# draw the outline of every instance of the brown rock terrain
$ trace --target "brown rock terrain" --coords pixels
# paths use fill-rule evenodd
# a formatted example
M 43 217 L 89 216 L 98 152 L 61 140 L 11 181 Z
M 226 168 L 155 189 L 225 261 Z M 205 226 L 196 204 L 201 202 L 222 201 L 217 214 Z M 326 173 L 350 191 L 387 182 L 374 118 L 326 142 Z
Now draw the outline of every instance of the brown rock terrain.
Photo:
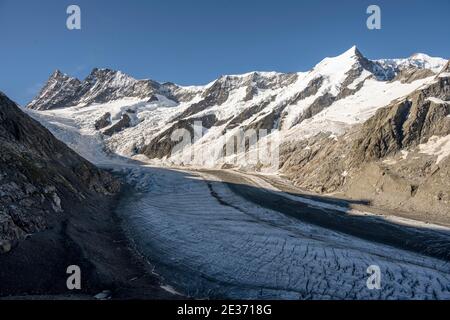
M 450 100 L 450 82 L 443 69 L 432 83 L 414 92 L 403 99 L 378 110 L 373 116 L 364 123 L 356 126 L 342 136 L 335 138 L 323 133 L 307 140 L 284 143 L 281 150 L 281 160 L 282 170 L 297 186 L 320 193 L 337 193 L 352 199 L 362 199 L 370 201 L 373 205 L 395 210 L 409 212 L 406 216 L 428 221 L 450 225 L 450 161 L 449 156 L 437 162 L 437 155 L 422 153 L 420 146 L 450 134 L 450 104 L 444 102 Z

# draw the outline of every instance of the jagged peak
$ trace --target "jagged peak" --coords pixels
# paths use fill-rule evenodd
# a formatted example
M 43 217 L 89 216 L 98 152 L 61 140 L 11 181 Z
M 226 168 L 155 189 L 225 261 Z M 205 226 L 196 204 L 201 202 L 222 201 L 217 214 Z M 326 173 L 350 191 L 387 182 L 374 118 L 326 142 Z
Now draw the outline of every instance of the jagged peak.
M 50 75 L 49 80 L 49 81 L 53 79 L 59 80 L 60 79 L 64 80 L 69 79 L 77 79 L 74 77 L 72 77 L 58 69 L 57 69 Z
M 52 73 L 51 77 L 58 77 L 64 75 L 59 69 L 57 69 Z
M 160 83 L 151 79 L 137 79 L 133 77 L 128 74 L 121 71 L 108 68 L 93 68 L 89 75 L 84 79 L 84 83 L 85 82 L 91 83 L 99 81 L 111 81 L 119 85 L 120 83 L 127 84 L 139 82 L 147 82 L 153 86 L 161 86 Z
M 107 74 L 115 74 L 120 73 L 122 72 L 118 70 L 114 70 L 109 68 L 100 68 L 94 67 L 91 71 L 89 75 Z
M 92 70 L 86 78 L 86 80 L 89 79 L 95 78 L 95 79 L 99 78 L 103 78 L 107 76 L 114 76 L 122 73 L 119 71 L 107 68 L 98 68 L 96 67 L 92 69 Z
M 358 46 L 354 45 L 353 46 L 344 52 L 337 56 L 329 58 L 327 59 L 339 59 L 352 58 L 356 57 L 357 58 L 365 58 L 361 52 L 357 47 Z
M 362 66 L 365 68 L 367 68 L 370 61 L 364 57 L 355 44 L 354 46 L 339 55 L 332 57 L 328 57 L 319 62 L 313 69 L 314 72 L 318 72 L 322 74 L 346 73 L 349 70 L 355 68 L 355 66 Z
M 63 107 L 69 105 L 75 105 L 81 103 L 102 102 L 128 96 L 145 98 L 151 95 L 162 87 L 159 83 L 152 80 L 138 80 L 120 71 L 107 68 L 93 68 L 89 74 L 83 81 L 70 77 L 59 70 L 55 71 L 45 85 L 36 98 L 28 104 L 28 107 L 34 109 L 49 109 Z
M 343 55 L 350 55 L 354 56 L 352 55 L 362 56 L 361 52 L 360 51 L 357 47 L 358 46 L 354 45 L 353 46 L 343 53 Z
M 80 84 L 81 83 L 79 79 L 70 76 L 65 73 L 64 73 L 58 69 L 56 69 L 50 76 L 38 95 L 38 97 L 42 95 L 47 92 L 53 88 L 58 88 L 63 85 L 69 83 L 76 86 Z
M 131 85 L 139 81 L 140 81 L 120 71 L 107 68 L 94 68 L 90 73 L 84 80 L 83 82 L 88 85 L 92 85 L 95 83 L 100 83 L 107 82 L 111 85 L 115 87 L 126 86 Z
M 353 45 L 352 47 L 337 56 L 327 57 L 320 62 L 326 62 L 334 62 L 332 61 L 340 62 L 352 60 L 353 62 L 355 59 L 364 58 L 364 57 L 356 45 Z

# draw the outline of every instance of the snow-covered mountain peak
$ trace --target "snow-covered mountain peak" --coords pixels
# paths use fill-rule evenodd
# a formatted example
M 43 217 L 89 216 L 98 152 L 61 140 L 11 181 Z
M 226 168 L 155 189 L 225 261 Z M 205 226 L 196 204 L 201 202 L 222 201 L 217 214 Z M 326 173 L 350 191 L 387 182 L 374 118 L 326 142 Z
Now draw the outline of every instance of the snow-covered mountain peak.
M 319 62 L 310 73 L 314 74 L 318 77 L 324 77 L 329 78 L 330 82 L 336 86 L 339 87 L 342 82 L 346 82 L 347 85 L 360 76 L 361 76 L 365 70 L 365 75 L 371 74 L 380 80 L 386 80 L 387 77 L 381 68 L 375 63 L 366 58 L 358 49 L 356 46 L 352 46 L 351 48 L 339 55 L 334 57 L 328 57 Z
M 338 56 L 331 57 L 327 57 L 325 58 L 317 64 L 314 68 L 314 70 L 316 70 L 320 68 L 324 68 L 331 65 L 331 66 L 335 66 L 344 64 L 346 65 L 350 64 L 351 65 L 357 61 L 356 58 L 356 47 L 353 47 Z
M 145 81 L 143 80 L 138 80 L 120 71 L 109 69 L 104 69 L 94 68 L 85 80 L 85 82 L 92 83 L 99 82 L 102 84 L 107 83 L 112 86 L 116 87 L 132 85 L 139 81 Z
M 75 95 L 81 83 L 78 79 L 69 76 L 63 73 L 59 70 L 55 70 L 49 78 L 46 84 L 42 89 L 39 94 L 27 107 L 34 109 L 39 109 L 44 101 L 47 109 L 63 107 L 71 99 L 69 98 Z
M 58 70 L 52 74 L 40 94 L 27 107 L 38 110 L 44 110 L 72 106 L 80 104 L 102 103 L 123 98 L 151 98 L 157 93 L 166 94 L 159 83 L 151 80 L 138 80 L 120 71 L 109 69 L 104 69 L 94 68 L 88 76 L 82 81 L 67 75 Z
M 434 73 L 438 73 L 443 67 L 446 64 L 447 60 L 437 57 L 432 57 L 423 53 L 417 53 L 407 58 L 370 60 L 363 55 L 356 46 L 352 47 L 338 56 L 326 58 L 316 65 L 313 70 L 321 74 L 326 75 L 331 74 L 335 75 L 348 72 L 349 70 L 364 69 L 372 74 L 376 79 L 384 81 L 392 80 L 397 76 L 405 73 L 409 76 L 416 71 L 424 70 L 423 75 Z
M 422 53 L 417 53 L 412 55 L 409 59 L 412 63 L 423 68 L 429 69 L 433 71 L 437 71 L 442 68 L 442 65 L 446 63 L 446 60 L 442 58 L 438 57 L 432 57 L 426 54 Z
M 51 75 L 49 79 L 59 79 L 68 78 L 71 76 L 69 76 L 58 69 L 56 69 Z
M 332 65 L 334 66 L 339 65 L 343 68 L 347 67 L 352 66 L 356 63 L 360 62 L 361 59 L 366 59 L 356 46 L 352 46 L 351 48 L 340 54 L 336 56 L 332 57 L 327 57 L 317 64 L 314 69 L 316 69 L 325 66 Z
M 90 83 L 90 84 L 95 83 L 100 87 L 103 87 L 107 86 L 111 88 L 123 88 L 131 86 L 137 83 L 138 81 L 130 76 L 125 74 L 120 71 L 117 71 L 109 69 L 94 69 L 91 73 L 87 78 L 86 81 Z
M 356 45 L 353 45 L 353 46 L 341 54 L 334 58 L 339 58 L 343 59 L 348 58 L 358 58 L 363 57 L 362 53 L 359 50 Z
M 322 87 L 325 94 L 327 92 L 331 95 L 336 97 L 345 88 L 350 85 L 356 85 L 355 81 L 360 82 L 372 75 L 381 80 L 386 80 L 384 75 L 374 63 L 363 56 L 356 46 L 352 46 L 352 47 L 340 55 L 333 57 L 327 57 L 318 63 L 307 76 L 308 79 L 324 79 Z
M 77 78 L 69 76 L 68 74 L 64 73 L 58 69 L 56 69 L 50 76 L 46 84 L 43 89 L 48 86 L 53 84 L 56 85 L 57 83 L 61 84 L 68 81 L 75 80 L 79 82 L 80 82 Z
M 376 60 L 377 63 L 386 69 L 390 69 L 397 73 L 403 70 L 412 69 L 418 69 L 420 70 L 425 69 L 429 70 L 434 73 L 439 72 L 443 67 L 446 64 L 447 60 L 437 57 L 432 57 L 426 54 L 422 53 L 417 53 L 407 58 L 393 59 L 384 59 Z

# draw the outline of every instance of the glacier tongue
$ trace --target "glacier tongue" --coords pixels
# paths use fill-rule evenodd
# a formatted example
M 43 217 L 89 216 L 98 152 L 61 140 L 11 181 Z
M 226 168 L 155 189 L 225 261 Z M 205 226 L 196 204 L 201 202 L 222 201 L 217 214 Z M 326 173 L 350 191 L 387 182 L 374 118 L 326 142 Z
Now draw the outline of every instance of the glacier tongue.
M 450 276 L 444 262 L 354 238 L 346 235 L 310 225 L 271 210 L 260 207 L 233 193 L 227 186 L 208 174 L 168 170 L 160 168 L 137 167 L 119 169 L 140 192 L 126 197 L 119 206 L 118 213 L 123 217 L 126 227 L 142 253 L 156 265 L 156 272 L 164 276 L 169 283 L 184 293 L 196 298 L 256 299 L 403 299 L 450 298 Z M 369 290 L 366 285 L 368 275 L 365 270 L 371 265 L 379 265 L 383 273 L 382 290 Z

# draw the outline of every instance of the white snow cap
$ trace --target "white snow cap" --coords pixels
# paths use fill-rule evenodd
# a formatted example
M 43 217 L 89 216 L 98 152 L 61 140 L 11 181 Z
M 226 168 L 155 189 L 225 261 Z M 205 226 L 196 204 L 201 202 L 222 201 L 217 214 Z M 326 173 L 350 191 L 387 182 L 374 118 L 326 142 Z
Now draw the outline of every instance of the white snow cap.
M 432 57 L 426 54 L 422 53 L 416 53 L 411 56 L 407 58 L 395 59 L 385 59 L 375 60 L 378 62 L 385 65 L 389 65 L 395 67 L 406 67 L 410 66 L 419 68 L 424 69 L 428 69 L 436 73 L 440 71 L 444 66 L 447 62 L 447 60 L 439 57 Z

